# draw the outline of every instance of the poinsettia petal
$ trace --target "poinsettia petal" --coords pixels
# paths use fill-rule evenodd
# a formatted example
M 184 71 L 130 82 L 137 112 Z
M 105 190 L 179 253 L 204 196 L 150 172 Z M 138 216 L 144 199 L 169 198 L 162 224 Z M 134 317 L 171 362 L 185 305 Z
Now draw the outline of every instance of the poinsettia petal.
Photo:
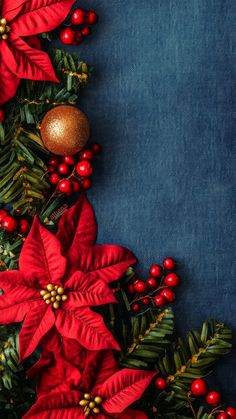
M 26 414 L 22 419 L 30 419 L 28 418 L 37 419 L 54 419 L 80 419 L 84 418 L 82 408 L 78 407 L 80 401 L 83 395 L 80 392 L 67 389 L 67 391 L 58 391 L 49 395 L 39 397 L 37 401 Z
M 20 255 L 19 264 L 20 271 L 24 272 L 27 277 L 27 272 L 29 272 L 31 276 L 38 278 L 39 282 L 42 287 L 49 283 L 57 284 L 59 285 L 64 274 L 66 265 L 66 260 L 61 254 L 61 248 L 60 243 L 54 235 L 41 225 L 36 216 L 35 218 L 30 232 L 25 241 Z
M 23 5 L 26 0 L 5 0 L 1 3 L 3 3 L 1 7 L 1 16 L 7 19 L 8 23 L 9 22 L 16 17 L 21 10 L 23 6 Z
M 18 322 L 22 321 L 27 312 L 30 310 L 31 304 L 39 300 L 40 296 L 38 290 L 33 289 L 24 285 L 25 281 L 23 274 L 17 271 L 6 271 L 0 273 L 0 288 L 5 292 L 0 297 L 0 323 L 7 324 L 13 322 Z
M 119 370 L 118 365 L 114 357 L 112 350 L 106 350 L 102 351 L 94 351 L 88 352 L 88 356 L 86 362 L 83 373 L 83 379 L 84 387 L 89 391 L 93 390 L 94 394 L 96 394 L 96 388 L 100 386 L 105 381 L 113 374 Z
M 30 36 L 25 38 L 24 37 L 24 41 L 31 47 L 37 49 L 41 49 L 41 42 L 39 37 L 35 36 Z
M 7 52 L 8 58 L 7 64 L 12 73 L 16 74 L 20 78 L 28 79 L 33 80 L 44 80 L 48 81 L 57 82 L 58 80 L 56 76 L 51 62 L 48 54 L 40 50 L 32 48 L 22 39 L 12 32 L 11 31 L 9 37 L 9 41 L 3 43 L 3 54 Z
M 96 270 L 97 279 L 98 277 L 107 283 L 117 280 L 125 273 L 129 266 L 133 265 L 136 261 L 135 256 L 127 249 L 123 247 L 115 245 L 97 245 L 92 247 L 84 247 L 79 249 L 79 254 L 77 260 L 73 259 L 72 264 L 73 268 L 85 272 L 91 272 Z
M 148 419 L 148 416 L 143 412 L 139 410 L 126 409 L 125 411 L 120 414 L 116 415 L 114 415 L 114 418 L 125 419 Z
M 97 226 L 95 217 L 93 209 L 88 200 L 84 194 L 82 194 L 79 199 L 77 203 L 69 209 L 65 211 L 60 220 L 58 225 L 58 229 L 57 236 L 61 243 L 63 248 L 63 254 L 66 255 L 69 250 L 76 253 L 81 244 L 86 245 L 92 245 L 95 243 L 97 234 Z
M 14 20 L 11 25 L 12 30 L 21 36 L 35 35 L 39 33 L 51 31 L 57 27 L 62 23 L 69 13 L 72 6 L 76 0 L 26 0 L 19 14 Z
M 121 370 L 114 374 L 103 383 L 97 391 L 99 392 L 98 394 L 105 399 L 103 403 L 103 408 L 108 414 L 115 413 L 121 413 L 129 406 L 140 398 L 146 389 L 157 372 L 151 372 L 143 370 L 139 370 L 129 369 L 125 369 Z
M 7 60 L 7 56 L 4 56 L 2 52 L 2 46 L 4 45 L 5 41 L 0 40 L 0 52 L 1 50 L 0 59 L 0 105 L 4 104 L 14 96 L 17 90 L 20 80 L 16 75 L 11 72 L 6 64 Z
M 108 330 L 101 316 L 97 313 L 93 312 L 88 308 L 78 308 L 80 309 L 71 310 L 61 309 L 57 311 L 56 326 L 61 335 L 67 338 L 76 339 L 82 345 L 87 349 L 91 350 L 112 349 L 120 350 L 119 346 L 112 335 Z
M 67 302 L 65 303 L 65 307 L 68 309 L 75 307 L 91 306 L 95 306 L 117 302 L 112 291 L 108 286 L 103 280 L 97 279 L 96 272 L 93 272 L 88 274 L 84 274 L 79 271 L 77 271 L 65 285 L 65 291 L 69 290 L 68 294 L 69 298 Z
M 24 321 L 19 337 L 19 347 L 20 361 L 32 354 L 33 351 L 35 350 L 43 336 L 50 330 L 55 322 L 55 316 L 52 309 L 52 306 L 47 306 L 43 300 L 35 303 L 25 317 Z

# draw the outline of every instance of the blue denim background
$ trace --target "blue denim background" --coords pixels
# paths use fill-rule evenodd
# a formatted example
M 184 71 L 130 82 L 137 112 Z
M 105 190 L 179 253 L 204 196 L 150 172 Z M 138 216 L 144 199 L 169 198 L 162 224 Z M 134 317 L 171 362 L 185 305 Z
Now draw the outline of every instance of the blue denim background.
M 138 270 L 141 276 L 146 277 L 151 262 L 160 262 L 164 256 L 171 255 L 179 261 L 183 278 L 175 309 L 178 333 L 183 334 L 190 328 L 199 328 L 204 319 L 213 317 L 225 321 L 236 330 L 236 289 L 234 255 L 235 241 L 233 235 L 233 188 L 235 181 L 233 170 L 233 140 L 235 132 L 234 84 L 235 78 L 235 29 L 236 5 L 234 0 L 100 0 L 86 1 L 80 0 L 79 5 L 86 8 L 92 7 L 100 14 L 100 24 L 95 29 L 95 35 L 77 48 L 82 58 L 95 66 L 94 78 L 89 89 L 83 91 L 80 107 L 87 112 L 92 124 L 92 140 L 101 142 L 104 148 L 102 160 L 97 166 L 94 178 L 94 186 L 89 195 L 96 212 L 99 226 L 99 242 L 119 243 L 132 249 L 139 259 Z M 236 403 L 236 356 L 226 357 L 213 375 L 216 390 L 224 390 L 224 399 L 230 403 Z

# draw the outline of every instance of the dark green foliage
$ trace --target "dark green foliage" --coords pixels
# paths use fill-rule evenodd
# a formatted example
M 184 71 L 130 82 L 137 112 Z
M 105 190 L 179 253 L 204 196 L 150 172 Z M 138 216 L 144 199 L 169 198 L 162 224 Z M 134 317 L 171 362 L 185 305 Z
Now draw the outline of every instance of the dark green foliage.
M 173 333 L 174 323 L 174 316 L 171 308 L 167 308 L 154 314 L 154 312 L 150 311 L 141 316 L 132 316 L 131 321 L 130 330 L 126 330 L 126 336 L 130 336 L 132 340 L 126 353 L 121 360 L 121 365 L 127 367 L 131 368 L 154 369 L 159 357 L 163 355 L 166 349 L 170 344 L 170 337 Z M 123 331 L 126 326 L 127 325 L 123 324 Z

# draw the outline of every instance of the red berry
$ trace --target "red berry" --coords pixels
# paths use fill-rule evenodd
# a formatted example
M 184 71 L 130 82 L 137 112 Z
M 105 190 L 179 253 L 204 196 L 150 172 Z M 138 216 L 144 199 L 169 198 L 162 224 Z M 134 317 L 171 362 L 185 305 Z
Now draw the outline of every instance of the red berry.
M 135 294 L 134 285 L 133 284 L 129 284 L 128 288 L 127 289 L 128 294 L 131 295 Z
M 149 289 L 156 289 L 158 286 L 158 282 L 156 278 L 150 277 L 152 278 L 149 278 L 146 282 L 147 285 Z
M 98 15 L 93 11 L 88 11 L 86 17 L 86 23 L 90 25 L 93 25 L 97 23 L 98 19 Z
M 5 217 L 9 215 L 9 214 L 6 210 L 2 209 L 0 209 L 0 226 L 2 222 Z
M 74 193 L 79 192 L 79 191 L 81 187 L 81 186 L 78 180 L 74 179 L 71 180 L 72 184 L 72 188 Z
M 163 262 L 163 265 L 166 270 L 172 270 L 174 269 L 176 265 L 175 261 L 171 258 L 167 257 L 169 258 L 165 258 Z
M 141 300 L 144 305 L 148 305 L 150 302 L 150 298 L 146 297 Z
M 166 301 L 164 297 L 160 295 L 158 295 L 154 297 L 153 302 L 154 300 L 154 304 L 156 307 L 160 307 L 164 305 L 165 305 Z
M 69 195 L 73 192 L 72 188 L 72 184 L 70 180 L 66 179 L 62 179 L 64 180 L 60 180 L 58 184 L 58 189 L 59 191 L 68 195 Z
M 157 278 L 161 277 L 162 273 L 162 267 L 159 265 L 154 264 L 154 265 L 151 266 L 149 272 L 152 277 Z
M 70 28 L 65 28 L 67 29 L 63 29 L 60 34 L 60 39 L 62 43 L 68 45 L 72 45 L 76 38 L 76 34 L 75 31 Z
M 3 109 L 1 107 L 0 109 L 0 123 L 2 123 L 4 121 L 5 117 L 5 113 Z
M 180 277 L 175 273 L 171 273 L 169 274 L 165 277 L 164 284 L 167 286 L 173 287 L 177 287 L 180 283 Z
M 58 181 L 59 183 L 60 177 L 58 174 L 54 173 L 52 173 L 49 179 L 50 183 L 53 185 L 57 185 Z
M 95 154 L 100 154 L 102 150 L 102 148 L 100 144 L 99 143 L 95 143 L 91 145 L 91 149 L 93 150 Z
M 206 381 L 202 379 L 197 379 L 193 381 L 191 385 L 191 393 L 196 397 L 198 397 L 205 396 L 208 390 L 208 386 Z
M 140 307 L 138 303 L 134 303 L 134 305 L 133 303 L 131 307 L 134 312 L 138 312 L 140 309 Z
M 82 37 L 83 36 L 89 36 L 91 34 L 91 30 L 90 27 L 86 26 L 81 30 Z
M 8 232 L 12 233 L 16 231 L 17 229 L 17 222 L 15 218 L 9 215 L 5 217 L 2 222 L 2 227 Z
M 72 24 L 77 25 L 81 25 L 85 22 L 86 12 L 85 10 L 78 8 L 76 8 L 71 16 L 71 20 Z
M 52 166 L 57 167 L 60 163 L 60 159 L 56 157 L 54 157 L 49 160 L 49 165 Z
M 68 165 L 73 165 L 71 166 L 75 165 L 76 161 L 75 157 L 73 156 L 64 156 L 63 159 L 64 163 Z
M 92 182 L 90 178 L 85 178 L 81 180 L 81 185 L 84 190 L 87 190 L 91 188 L 92 184 Z
M 208 393 L 206 397 L 206 402 L 210 405 L 216 405 L 220 403 L 221 401 L 221 394 L 220 396 L 219 392 L 215 391 L 212 391 Z
M 225 412 L 221 412 L 217 417 L 217 419 L 230 419 L 229 415 Z
M 81 31 L 76 31 L 75 36 L 75 41 L 74 39 L 73 45 L 77 45 L 81 43 L 83 40 L 83 36 Z
M 82 160 L 77 164 L 76 169 L 77 172 L 80 176 L 85 177 L 92 175 L 93 171 L 93 168 L 91 162 L 87 160 Z
M 231 407 L 227 407 L 226 412 L 231 419 L 236 419 L 236 407 L 230 406 Z
M 154 382 L 155 385 L 157 389 L 161 390 L 161 391 L 165 390 L 168 386 L 168 382 L 163 378 L 162 377 L 158 377 Z
M 93 160 L 95 156 L 93 150 L 89 149 L 87 149 L 83 151 L 80 154 L 80 159 L 83 160 Z
M 174 292 L 172 290 L 168 289 L 165 289 L 161 291 L 160 295 L 164 297 L 165 298 L 167 302 L 171 303 L 174 302 L 176 297 Z
M 141 294 L 146 292 L 147 290 L 147 286 L 145 282 L 140 280 L 137 280 L 134 284 L 134 291 L 137 293 Z
M 20 233 L 24 235 L 28 232 L 29 228 L 29 223 L 27 219 L 22 218 L 22 219 L 19 220 L 19 229 Z
M 66 176 L 70 173 L 70 169 L 68 165 L 64 163 L 61 163 L 58 167 L 58 173 L 59 173 L 64 176 Z
M 53 173 L 55 171 L 55 167 L 50 165 L 49 167 L 48 165 L 48 171 L 49 173 Z

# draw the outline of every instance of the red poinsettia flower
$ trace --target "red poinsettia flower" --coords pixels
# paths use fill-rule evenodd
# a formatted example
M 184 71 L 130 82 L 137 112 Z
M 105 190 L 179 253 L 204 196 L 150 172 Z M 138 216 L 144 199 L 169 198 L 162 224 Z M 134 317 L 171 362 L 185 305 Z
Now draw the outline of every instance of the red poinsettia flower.
M 63 383 L 57 389 L 40 396 L 35 404 L 24 417 L 24 419 L 35 418 L 47 419 L 52 418 L 62 419 L 66 418 L 69 419 L 91 417 L 99 419 L 117 418 L 124 419 L 144 419 L 148 417 L 142 412 L 128 408 L 133 403 L 140 399 L 146 389 L 157 372 L 151 372 L 142 370 L 128 369 L 119 370 L 117 364 L 111 351 L 99 351 L 101 352 L 91 353 L 87 360 L 83 373 L 77 370 L 77 374 L 63 359 L 60 365 L 59 361 L 54 367 L 43 375 L 44 389 L 49 389 L 55 386 L 55 381 Z M 76 385 L 77 389 L 73 389 Z
M 119 279 L 130 265 L 136 261 L 132 253 L 127 249 L 114 245 L 92 245 L 96 236 L 96 224 L 93 211 L 85 196 L 81 196 L 78 204 L 71 208 L 62 218 L 57 237 L 42 226 L 36 217 L 30 232 L 23 246 L 19 261 L 19 271 L 8 271 L 0 273 L 0 288 L 5 292 L 0 298 L 0 324 L 24 321 L 19 338 L 20 360 L 30 355 L 38 345 L 42 338 L 54 325 L 60 335 L 77 340 L 81 345 L 91 350 L 98 350 L 111 348 L 119 350 L 119 345 L 108 330 L 101 316 L 91 310 L 89 306 L 96 306 L 116 302 L 113 291 L 109 287 L 109 282 Z
M 18 86 L 20 79 L 43 80 L 58 81 L 48 55 L 44 52 L 38 49 L 38 44 L 34 36 L 37 34 L 50 31 L 56 28 L 67 16 L 75 0 L 1 0 L 0 3 L 0 99 L 0 105 L 4 103 L 14 96 Z

